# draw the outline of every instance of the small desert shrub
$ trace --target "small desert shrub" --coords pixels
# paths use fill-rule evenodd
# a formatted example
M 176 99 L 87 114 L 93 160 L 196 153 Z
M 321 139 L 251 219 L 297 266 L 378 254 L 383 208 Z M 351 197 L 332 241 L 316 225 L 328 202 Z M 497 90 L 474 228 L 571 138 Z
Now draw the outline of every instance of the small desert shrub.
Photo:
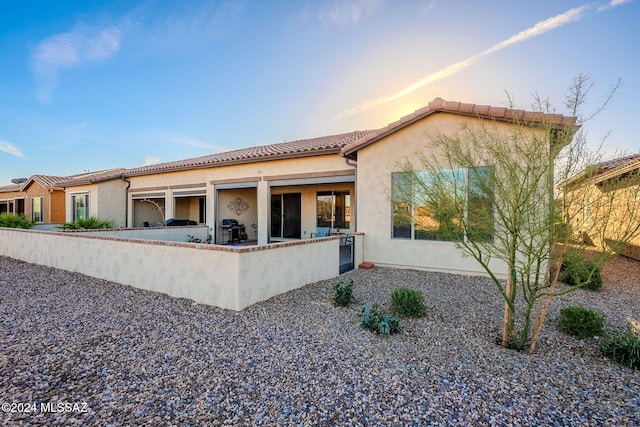
M 4 213 L 0 215 L 0 227 L 17 228 L 28 229 L 33 227 L 34 223 L 23 215 L 16 215 L 9 213 Z
M 353 298 L 352 294 L 353 292 L 353 280 L 350 276 L 345 280 L 337 279 L 333 285 L 334 294 L 333 297 L 333 301 L 334 305 L 344 307 L 349 305 Z
M 372 306 L 364 305 L 359 309 L 358 314 L 361 319 L 361 326 L 377 334 L 385 336 L 399 332 L 400 326 L 400 322 L 398 318 L 384 313 L 380 311 L 377 304 L 373 304 Z
M 602 286 L 603 281 L 601 267 L 598 263 L 584 259 L 580 256 L 576 254 L 566 255 L 561 268 L 559 280 L 573 286 L 583 286 L 586 290 L 599 291 Z
M 79 219 L 74 222 L 65 223 L 60 227 L 63 229 L 107 229 L 116 227 L 113 220 L 102 220 L 96 217 L 89 217 L 85 219 L 83 218 Z
M 579 339 L 583 339 L 603 335 L 604 326 L 606 318 L 603 314 L 595 310 L 589 309 L 582 306 L 569 306 L 561 309 L 558 327 L 561 331 L 575 336 Z
M 426 308 L 424 302 L 424 295 L 419 291 L 406 288 L 398 288 L 394 290 L 391 296 L 391 310 L 396 314 L 400 316 L 411 317 L 418 317 L 424 315 Z
M 615 330 L 607 331 L 604 339 L 600 344 L 600 350 L 602 354 L 617 363 L 632 369 L 640 369 L 640 337 L 633 330 L 631 324 L 627 324 L 627 329 L 623 330 Z

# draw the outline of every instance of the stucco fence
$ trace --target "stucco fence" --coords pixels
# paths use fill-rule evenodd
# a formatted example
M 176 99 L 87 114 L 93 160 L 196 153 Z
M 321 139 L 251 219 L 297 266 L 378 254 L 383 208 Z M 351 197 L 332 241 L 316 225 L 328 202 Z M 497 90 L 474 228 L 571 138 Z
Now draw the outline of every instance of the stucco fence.
M 188 298 L 196 302 L 234 310 L 240 310 L 255 303 L 314 282 L 339 276 L 339 236 L 255 246 L 229 246 L 101 236 L 90 233 L 70 233 L 0 228 L 0 255 L 38 264 L 80 273 L 90 276 L 178 297 Z M 362 257 L 362 236 L 356 236 L 356 265 Z

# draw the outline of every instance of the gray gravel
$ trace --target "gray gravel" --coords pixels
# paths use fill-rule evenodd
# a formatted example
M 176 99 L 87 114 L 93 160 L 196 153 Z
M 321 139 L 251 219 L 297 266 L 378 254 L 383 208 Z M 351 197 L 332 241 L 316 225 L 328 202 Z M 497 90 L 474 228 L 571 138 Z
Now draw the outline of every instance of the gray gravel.
M 0 257 L 0 403 L 14 403 L 12 412 L 0 412 L 1 425 L 474 425 L 640 425 L 640 372 L 617 366 L 598 355 L 598 339 L 578 340 L 557 331 L 555 326 L 561 306 L 582 304 L 605 312 L 609 327 L 624 327 L 629 316 L 640 320 L 640 286 L 637 271 L 624 280 L 606 281 L 603 292 L 578 291 L 554 300 L 535 356 L 531 356 L 495 345 L 501 326 L 502 305 L 494 286 L 485 278 L 380 268 L 353 272 L 355 303 L 346 309 L 331 306 L 332 281 L 318 282 L 235 313 L 72 273 Z M 403 321 L 401 333 L 385 339 L 359 328 L 356 308 L 363 303 L 377 303 L 386 308 L 393 288 L 407 286 L 424 292 L 428 309 L 425 318 Z M 637 269 L 638 263 L 625 260 L 614 271 Z

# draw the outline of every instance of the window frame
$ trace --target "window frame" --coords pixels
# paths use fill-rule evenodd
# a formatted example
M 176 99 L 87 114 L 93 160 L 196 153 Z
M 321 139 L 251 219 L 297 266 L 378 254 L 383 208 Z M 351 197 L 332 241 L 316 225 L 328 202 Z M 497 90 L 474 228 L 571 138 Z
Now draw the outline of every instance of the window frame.
M 425 203 L 420 204 L 416 195 L 416 185 L 413 181 L 414 174 L 418 175 L 420 182 L 423 183 L 429 179 L 426 169 L 413 172 L 391 172 L 391 228 L 390 233 L 391 239 L 416 241 L 465 242 L 469 242 L 469 235 L 463 226 L 459 236 L 454 233 L 448 234 L 444 233 L 439 237 L 437 232 L 431 233 L 424 233 L 420 236 L 416 224 L 417 210 L 429 206 Z M 479 240 L 483 243 L 493 243 L 495 236 L 495 209 L 493 195 L 484 198 L 476 196 L 472 202 L 473 188 L 479 188 L 470 181 L 471 175 L 470 171 L 474 170 L 483 173 L 487 171 L 493 173 L 493 166 L 481 166 L 474 168 L 462 168 L 450 169 L 453 181 L 462 178 L 465 184 L 464 188 L 465 194 L 458 194 L 457 197 L 463 196 L 465 200 L 464 211 L 464 219 L 467 224 L 466 228 L 469 232 L 469 224 L 474 218 L 470 217 L 469 206 L 473 203 L 488 201 L 491 205 L 491 214 L 490 231 L 485 231 L 484 238 Z M 408 220 L 404 217 L 403 222 L 408 224 L 403 227 L 396 224 L 396 219 L 400 205 L 407 212 Z M 397 188 L 402 185 L 411 187 L 409 188 Z M 462 191 L 456 185 L 455 192 Z M 463 176 L 457 177 L 460 172 Z M 432 234 L 432 238 L 426 237 Z
M 331 230 L 336 229 L 351 229 L 351 190 L 325 190 L 316 192 L 316 227 L 329 227 Z M 331 214 L 329 220 L 321 219 L 320 210 L 318 205 L 320 197 L 331 197 Z M 342 220 L 338 222 L 337 208 L 340 208 Z M 339 205 L 337 201 L 339 197 L 343 200 L 343 204 Z
M 75 194 L 72 194 L 71 204 L 72 206 L 72 222 L 78 221 L 79 219 L 88 219 L 89 215 L 89 207 L 90 197 L 89 193 L 79 193 Z M 78 215 L 78 200 L 84 200 L 84 213 L 82 218 Z
M 44 208 L 44 197 L 32 197 L 31 200 L 31 220 L 36 223 L 44 223 L 44 214 L 43 216 Z M 36 199 L 38 202 L 38 208 L 36 211 Z M 37 212 L 38 216 L 35 216 Z

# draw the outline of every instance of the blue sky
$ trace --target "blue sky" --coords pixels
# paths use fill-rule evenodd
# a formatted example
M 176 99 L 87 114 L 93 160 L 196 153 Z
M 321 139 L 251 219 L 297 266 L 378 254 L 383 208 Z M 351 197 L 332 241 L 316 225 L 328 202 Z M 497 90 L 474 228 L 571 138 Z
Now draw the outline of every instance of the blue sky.
M 40 174 L 64 176 L 115 167 L 131 167 L 198 156 L 238 148 L 382 127 L 440 97 L 450 100 L 498 106 L 507 106 L 509 93 L 518 108 L 531 109 L 535 92 L 550 99 L 557 112 L 564 113 L 564 96 L 574 77 L 583 72 L 595 83 L 586 114 L 621 77 L 623 85 L 609 107 L 586 127 L 594 146 L 608 133 L 605 149 L 610 152 L 640 152 L 638 97 L 640 93 L 640 0 L 569 1 L 491 1 L 427 0 L 225 1 L 113 0 L 57 1 L 3 0 L 0 6 L 0 186 L 14 178 Z

